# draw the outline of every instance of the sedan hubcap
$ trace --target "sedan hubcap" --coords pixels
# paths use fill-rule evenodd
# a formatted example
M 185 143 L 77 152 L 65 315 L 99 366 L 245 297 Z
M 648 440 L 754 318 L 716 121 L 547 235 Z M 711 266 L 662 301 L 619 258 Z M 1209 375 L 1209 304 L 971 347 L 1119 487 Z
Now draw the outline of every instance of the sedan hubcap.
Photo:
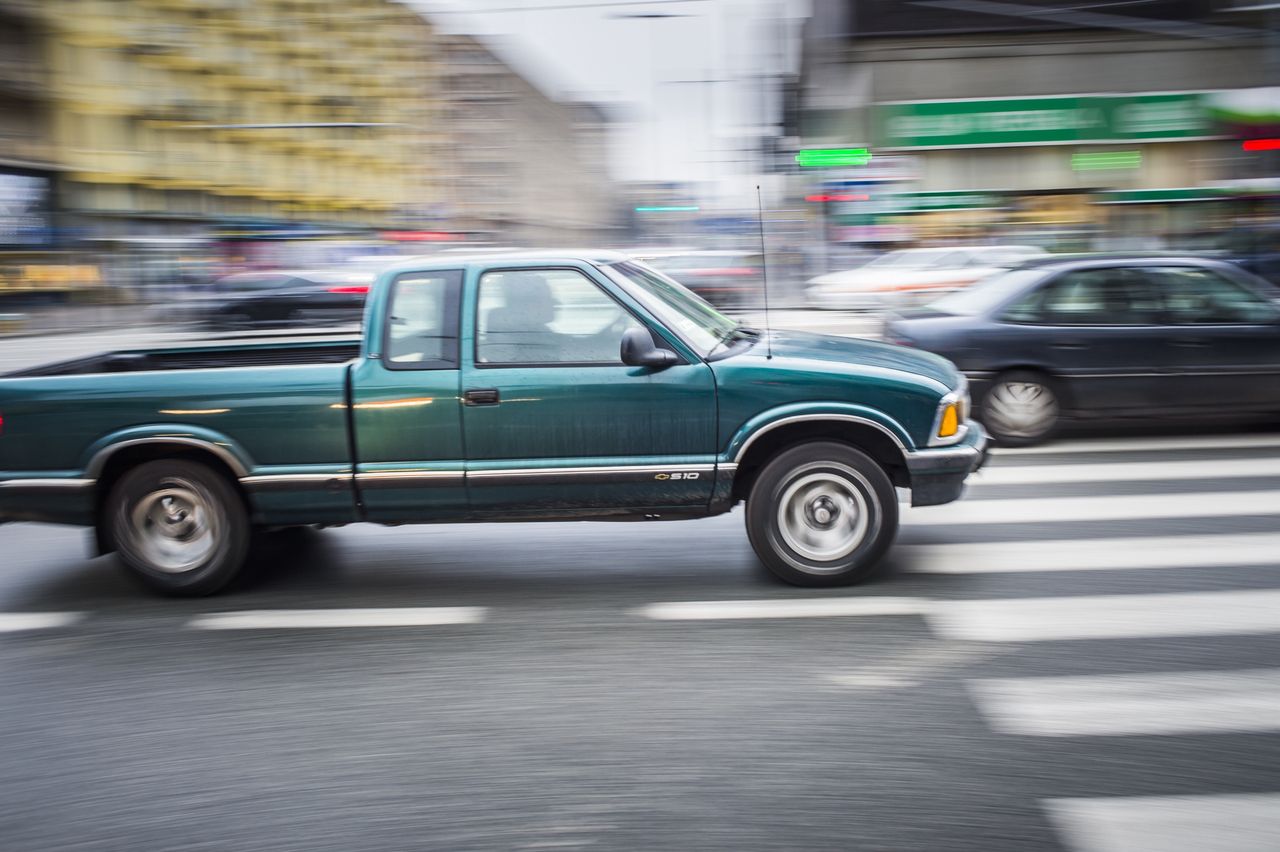
M 212 501 L 201 487 L 189 482 L 176 480 L 167 483 L 139 499 L 130 512 L 128 533 L 137 552 L 158 570 L 168 573 L 180 573 L 197 567 L 206 561 L 216 548 L 222 527 L 220 514 L 213 510 Z
M 1055 396 L 1049 388 L 1037 382 L 1027 381 L 1009 381 L 998 384 L 990 393 L 985 402 L 987 424 L 996 434 L 1018 438 L 1036 438 L 1048 432 L 1057 418 L 1058 406 Z
M 854 551 L 866 537 L 870 522 L 870 515 L 866 499 L 860 490 L 838 474 L 824 471 L 800 476 L 787 486 L 778 502 L 777 519 L 779 533 L 787 546 L 805 558 L 819 562 L 828 562 L 841 559 Z

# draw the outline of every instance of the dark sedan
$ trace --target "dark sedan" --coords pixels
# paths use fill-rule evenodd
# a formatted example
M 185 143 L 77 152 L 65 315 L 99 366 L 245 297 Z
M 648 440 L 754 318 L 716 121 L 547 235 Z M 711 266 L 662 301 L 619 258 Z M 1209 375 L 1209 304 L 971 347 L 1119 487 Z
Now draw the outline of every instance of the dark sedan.
M 885 335 L 890 342 L 921 348 L 948 357 L 968 376 L 979 417 L 1000 444 L 1026 446 L 1047 439 L 1064 419 L 1280 414 L 1280 294 L 1267 283 L 1228 263 L 1192 257 L 1112 256 L 1061 256 L 1034 261 L 887 321 Z
M 362 269 L 331 270 L 247 272 L 226 276 L 215 281 L 211 289 L 174 307 L 173 314 L 185 319 L 197 321 L 213 328 L 232 329 L 360 323 L 365 300 L 375 272 Z

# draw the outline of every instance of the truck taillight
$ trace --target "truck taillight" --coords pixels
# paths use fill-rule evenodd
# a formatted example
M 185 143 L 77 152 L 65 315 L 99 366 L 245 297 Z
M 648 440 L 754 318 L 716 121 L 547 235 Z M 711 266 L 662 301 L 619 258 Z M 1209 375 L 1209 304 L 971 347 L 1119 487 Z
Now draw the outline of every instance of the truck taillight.
M 3 431 L 4 419 L 2 414 L 0 414 L 0 435 L 3 435 Z
M 369 285 L 345 285 L 341 286 L 335 286 L 327 288 L 329 293 L 340 294 L 367 294 L 370 289 Z

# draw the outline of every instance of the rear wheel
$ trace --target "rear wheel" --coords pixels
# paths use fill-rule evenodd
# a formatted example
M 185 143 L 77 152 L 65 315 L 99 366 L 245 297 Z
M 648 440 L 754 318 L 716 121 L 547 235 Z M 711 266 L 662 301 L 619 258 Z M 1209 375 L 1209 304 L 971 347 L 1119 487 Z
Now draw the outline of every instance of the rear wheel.
M 802 444 L 780 453 L 763 468 L 753 486 L 747 502 L 746 521 L 750 543 L 765 566 L 779 578 L 796 585 L 816 587 L 844 585 L 859 582 L 873 575 L 879 562 L 893 540 L 898 527 L 898 509 L 894 485 L 880 465 L 860 450 L 842 443 L 819 441 Z
M 1058 425 L 1061 406 L 1059 396 L 1052 382 L 1045 375 L 1030 371 L 1013 371 L 997 377 L 983 399 L 981 414 L 982 421 L 999 446 L 1029 446 L 1048 439 Z
M 189 596 L 207 595 L 218 591 L 234 578 L 243 565 L 249 544 L 250 526 L 246 508 L 239 494 L 223 475 L 203 464 L 184 460 L 158 460 L 143 464 L 125 474 L 115 485 L 108 498 L 102 519 L 124 565 L 134 576 L 153 589 L 166 594 Z

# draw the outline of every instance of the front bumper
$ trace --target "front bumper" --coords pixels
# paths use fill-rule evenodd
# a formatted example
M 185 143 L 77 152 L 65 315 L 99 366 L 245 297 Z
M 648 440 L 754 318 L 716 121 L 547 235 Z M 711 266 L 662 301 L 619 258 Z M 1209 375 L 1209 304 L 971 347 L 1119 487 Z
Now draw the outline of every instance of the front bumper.
M 910 476 L 913 506 L 925 506 L 949 503 L 960 497 L 966 478 L 985 463 L 988 450 L 988 438 L 981 425 L 973 421 L 968 421 L 965 436 L 960 443 L 951 446 L 920 449 L 907 454 L 906 463 Z

